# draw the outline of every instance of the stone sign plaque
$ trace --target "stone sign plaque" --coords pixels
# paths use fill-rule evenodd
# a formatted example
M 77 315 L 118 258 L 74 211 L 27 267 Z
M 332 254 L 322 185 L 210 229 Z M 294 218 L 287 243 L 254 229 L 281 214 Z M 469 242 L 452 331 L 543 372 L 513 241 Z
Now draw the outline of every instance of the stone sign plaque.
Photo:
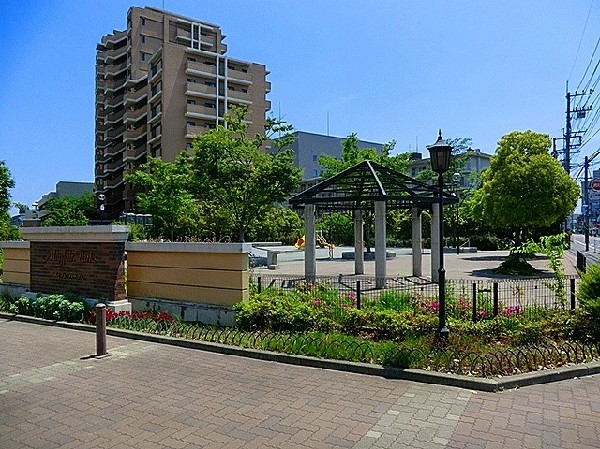
M 67 227 L 33 228 L 24 232 L 25 238 L 30 241 L 30 289 L 35 292 L 51 294 L 55 293 L 62 294 L 69 292 L 86 297 L 102 299 L 108 301 L 117 301 L 125 299 L 124 271 L 126 230 L 125 226 L 91 226 L 87 227 Z

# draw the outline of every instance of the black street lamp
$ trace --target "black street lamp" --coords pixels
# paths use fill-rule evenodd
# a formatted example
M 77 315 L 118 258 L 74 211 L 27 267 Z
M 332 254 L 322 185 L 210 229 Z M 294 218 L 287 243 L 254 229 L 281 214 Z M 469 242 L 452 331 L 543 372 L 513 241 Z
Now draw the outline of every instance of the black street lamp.
M 99 194 L 98 196 L 100 215 L 100 224 L 102 225 L 104 220 L 104 216 L 105 204 L 106 196 L 103 194 Z
M 444 252 L 443 207 L 443 190 L 444 184 L 443 175 L 449 168 L 451 155 L 453 147 L 445 142 L 442 137 L 441 128 L 437 140 L 434 144 L 427 146 L 430 156 L 431 166 L 432 170 L 438 174 L 438 190 L 439 212 L 439 266 L 438 275 L 439 297 L 439 306 L 438 310 L 439 316 L 439 324 L 436 333 L 436 339 L 439 343 L 444 344 L 448 342 L 449 330 L 446 326 L 445 286 Z

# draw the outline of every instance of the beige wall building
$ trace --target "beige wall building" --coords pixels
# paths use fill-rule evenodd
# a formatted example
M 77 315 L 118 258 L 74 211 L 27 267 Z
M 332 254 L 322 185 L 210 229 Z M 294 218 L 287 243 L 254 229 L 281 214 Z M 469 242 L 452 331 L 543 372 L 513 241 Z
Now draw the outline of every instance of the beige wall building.
M 227 45 L 223 43 L 225 37 L 218 26 L 153 8 L 132 7 L 128 12 L 126 31 L 116 31 L 103 37 L 97 47 L 96 82 L 95 190 L 97 195 L 105 195 L 106 216 L 117 218 L 123 211 L 133 211 L 135 207 L 133 192 L 124 180 L 124 175 L 133 172 L 152 155 L 171 162 L 180 151 L 190 148 L 193 136 L 223 123 L 223 116 L 232 104 L 246 105 L 250 109 L 247 117 L 250 134 L 264 132 L 265 114 L 271 107 L 266 95 L 270 90 L 270 83 L 265 79 L 268 73 L 264 65 L 233 59 L 226 55 Z

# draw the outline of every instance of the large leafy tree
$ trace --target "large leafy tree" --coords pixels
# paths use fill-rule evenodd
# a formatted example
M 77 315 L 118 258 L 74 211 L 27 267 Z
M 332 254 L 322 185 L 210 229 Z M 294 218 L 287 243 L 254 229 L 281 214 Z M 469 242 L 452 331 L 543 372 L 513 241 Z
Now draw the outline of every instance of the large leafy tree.
M 151 158 L 137 170 L 133 173 L 126 176 L 126 180 L 137 188 L 136 204 L 138 211 L 152 214 L 152 233 L 157 237 L 163 237 L 173 240 L 181 240 L 195 236 L 196 230 L 198 224 L 199 208 L 198 202 L 190 191 L 191 181 L 191 174 L 188 156 L 182 152 L 172 163 L 166 162 L 158 158 Z
M 18 238 L 18 233 L 17 229 L 10 225 L 10 220 L 9 209 L 11 205 L 10 196 L 10 190 L 14 187 L 15 183 L 11 176 L 10 172 L 4 161 L 0 161 L 0 240 L 8 240 Z
M 378 152 L 375 148 L 368 147 L 362 148 L 358 146 L 359 139 L 355 133 L 351 133 L 347 138 L 342 141 L 342 151 L 340 159 L 326 154 L 319 155 L 319 163 L 324 170 L 323 177 L 328 178 L 335 175 L 344 170 L 365 160 L 370 160 L 378 163 L 384 166 L 395 169 L 400 172 L 404 172 L 408 168 L 410 161 L 408 152 L 395 155 L 390 155 L 395 146 L 395 141 L 391 141 L 383 145 L 382 151 Z
M 483 172 L 481 178 L 481 187 L 473 195 L 473 212 L 483 219 L 483 221 L 494 228 L 510 230 L 519 244 L 531 229 L 550 226 L 564 219 L 573 211 L 580 194 L 578 185 L 562 168 L 559 162 L 550 155 L 551 139 L 546 135 L 528 130 L 524 132 L 514 131 L 502 137 L 495 154 L 492 158 L 490 167 Z
M 382 165 L 396 170 L 402 173 L 406 171 L 410 164 L 410 156 L 407 152 L 394 155 L 391 154 L 395 147 L 396 142 L 393 140 L 383 145 L 382 151 L 378 152 L 375 148 L 368 147 L 362 148 L 358 146 L 359 140 L 358 136 L 354 132 L 346 138 L 342 142 L 342 151 L 340 159 L 323 153 L 319 158 L 319 163 L 324 169 L 323 177 L 328 178 L 334 176 L 344 170 L 366 160 L 374 161 Z M 347 235 L 352 233 L 352 222 L 351 218 L 343 219 L 337 215 L 331 218 L 324 217 L 320 220 L 325 224 L 326 228 L 331 226 L 335 222 L 339 232 L 341 232 L 341 225 L 345 223 L 344 233 L 345 237 L 336 237 L 330 236 L 335 242 L 342 240 L 347 240 Z M 373 211 L 365 210 L 363 217 L 365 224 L 365 239 L 367 246 L 367 251 L 370 251 L 371 240 L 374 218 Z
M 231 219 L 239 241 L 244 242 L 248 231 L 254 228 L 257 222 L 263 219 L 276 202 L 282 202 L 298 186 L 301 179 L 301 171 L 294 166 L 294 156 L 291 150 L 280 149 L 291 143 L 291 127 L 274 120 L 268 119 L 263 133 L 252 136 L 248 135 L 248 125 L 244 118 L 248 109 L 244 107 L 233 107 L 225 119 L 225 126 L 219 126 L 195 138 L 193 143 L 192 168 L 193 190 L 198 199 L 208 201 L 225 211 Z M 285 135 L 271 143 L 276 146 L 275 151 L 271 153 L 264 151 L 265 146 L 270 137 L 282 131 Z
M 80 226 L 87 225 L 90 220 L 98 217 L 98 213 L 94 206 L 95 201 L 93 193 L 86 193 L 81 195 L 60 197 L 61 198 L 52 198 L 45 202 L 43 206 L 44 211 L 51 212 L 42 218 L 42 224 L 45 226 Z

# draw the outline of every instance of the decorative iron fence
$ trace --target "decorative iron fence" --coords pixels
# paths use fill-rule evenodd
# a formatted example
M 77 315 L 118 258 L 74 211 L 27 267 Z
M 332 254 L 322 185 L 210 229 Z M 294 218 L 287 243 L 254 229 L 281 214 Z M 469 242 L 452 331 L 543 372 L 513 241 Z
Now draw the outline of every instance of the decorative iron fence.
M 590 343 L 567 341 L 556 343 L 543 343 L 482 354 L 437 350 L 406 349 L 399 346 L 383 348 L 373 341 L 356 339 L 341 339 L 332 335 L 317 333 L 306 334 L 263 332 L 248 332 L 226 327 L 209 327 L 180 322 L 153 322 L 132 320 L 128 317 L 119 317 L 109 321 L 108 326 L 191 340 L 204 341 L 272 352 L 374 364 L 402 368 L 411 368 L 481 377 L 487 377 L 501 375 L 505 376 L 597 360 L 600 356 L 600 342 Z
M 491 316 L 534 308 L 545 308 L 575 309 L 578 304 L 576 295 L 578 276 L 566 276 L 563 282 L 551 277 L 543 278 L 460 280 L 446 280 L 446 288 L 447 306 L 469 309 L 473 320 L 481 319 L 482 315 Z M 383 288 L 376 288 L 376 278 L 364 276 L 316 276 L 313 282 L 307 282 L 306 278 L 300 275 L 271 275 L 262 273 L 251 276 L 251 283 L 258 292 L 268 289 L 291 292 L 299 290 L 316 289 L 328 289 L 337 292 L 341 302 L 348 304 L 347 298 L 352 298 L 351 304 L 359 309 L 380 301 L 389 301 L 392 296 L 404 296 L 404 303 L 431 303 L 438 298 L 438 284 L 422 278 L 386 278 Z

